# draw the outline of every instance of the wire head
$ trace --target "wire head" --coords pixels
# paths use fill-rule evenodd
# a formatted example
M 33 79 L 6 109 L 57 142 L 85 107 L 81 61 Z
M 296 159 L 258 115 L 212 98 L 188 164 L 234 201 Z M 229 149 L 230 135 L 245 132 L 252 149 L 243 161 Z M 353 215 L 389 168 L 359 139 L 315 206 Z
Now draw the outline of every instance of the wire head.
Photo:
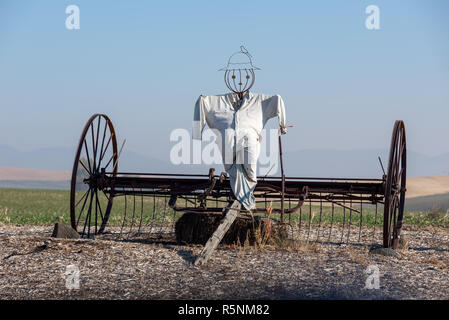
M 260 70 L 260 68 L 254 66 L 252 62 L 252 57 L 244 46 L 240 46 L 240 51 L 236 52 L 229 57 L 228 62 L 226 67 L 219 70 L 220 71 L 225 71 L 224 78 L 225 83 L 229 90 L 242 96 L 246 92 L 252 87 L 255 81 L 255 70 Z

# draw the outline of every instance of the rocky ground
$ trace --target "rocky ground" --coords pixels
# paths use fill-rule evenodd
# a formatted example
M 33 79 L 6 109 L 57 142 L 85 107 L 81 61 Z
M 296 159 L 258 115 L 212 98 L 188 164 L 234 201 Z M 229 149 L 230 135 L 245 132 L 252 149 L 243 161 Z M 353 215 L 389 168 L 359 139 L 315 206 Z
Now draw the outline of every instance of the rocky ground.
M 192 263 L 202 247 L 198 246 L 179 245 L 169 239 L 154 240 L 142 237 L 124 241 L 110 240 L 107 236 L 93 240 L 71 240 L 50 238 L 53 226 L 0 226 L 0 299 L 449 299 L 449 236 L 447 230 L 407 230 L 403 232 L 407 241 L 394 257 L 370 253 L 369 245 L 343 245 L 315 243 L 299 243 L 278 247 L 266 246 L 262 248 L 221 246 L 205 266 L 195 267 Z M 68 289 L 66 282 L 70 268 L 79 268 L 79 289 Z M 367 279 L 379 270 L 379 288 L 366 289 Z

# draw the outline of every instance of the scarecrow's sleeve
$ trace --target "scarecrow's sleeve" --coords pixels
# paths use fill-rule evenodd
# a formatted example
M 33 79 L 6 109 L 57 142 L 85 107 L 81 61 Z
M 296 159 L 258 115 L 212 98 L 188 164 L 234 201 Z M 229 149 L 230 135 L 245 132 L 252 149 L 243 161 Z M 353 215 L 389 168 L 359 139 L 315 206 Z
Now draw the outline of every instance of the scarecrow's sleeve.
M 201 140 L 202 138 L 202 132 L 204 128 L 205 124 L 205 101 L 204 96 L 200 95 L 200 96 L 197 101 L 195 106 L 193 123 L 192 138 L 194 139 Z
M 280 95 L 273 95 L 271 96 L 265 96 L 262 102 L 262 106 L 264 126 L 269 119 L 276 117 L 278 116 L 279 126 L 285 130 L 286 122 L 286 117 L 285 106 L 283 100 Z

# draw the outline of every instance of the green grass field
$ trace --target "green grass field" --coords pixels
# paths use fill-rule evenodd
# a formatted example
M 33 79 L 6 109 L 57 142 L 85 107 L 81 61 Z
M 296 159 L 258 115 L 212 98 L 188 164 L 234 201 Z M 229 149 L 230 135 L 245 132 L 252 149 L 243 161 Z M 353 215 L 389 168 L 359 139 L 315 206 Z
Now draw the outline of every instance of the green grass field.
M 69 196 L 69 191 L 55 190 L 0 189 L 0 224 L 19 225 L 50 225 L 56 222 L 62 222 L 70 225 Z M 305 203 L 301 211 L 301 217 L 299 211 L 290 216 L 286 215 L 286 220 L 294 224 L 298 223 L 307 224 L 312 220 L 312 224 L 328 225 L 332 222 L 335 226 L 345 224 L 360 225 L 360 215 L 356 212 L 350 212 L 334 205 L 334 213 L 331 206 L 323 206 L 320 211 L 320 205 L 311 205 Z M 449 228 L 449 215 L 442 210 L 435 209 L 430 211 L 406 211 L 404 217 L 404 224 L 420 226 L 435 226 Z M 143 223 L 149 223 L 153 218 L 159 223 L 173 223 L 183 213 L 173 211 L 164 205 L 164 199 L 158 199 L 154 213 L 152 198 L 144 198 Z M 379 207 L 377 217 L 373 207 L 364 207 L 362 221 L 363 226 L 382 225 L 383 209 Z M 117 226 L 122 225 L 125 202 L 123 197 L 117 197 L 114 201 L 113 209 L 108 224 Z M 128 219 L 127 223 L 131 223 L 133 204 L 132 197 L 128 197 L 127 204 Z M 139 199 L 135 204 L 136 220 L 140 220 L 141 203 Z M 259 203 L 260 207 L 265 204 Z
M 6 189 L 0 189 L 0 223 L 7 224 L 16 224 L 47 225 L 57 222 L 58 218 L 63 220 L 61 222 L 70 223 L 69 204 L 69 191 L 49 190 Z

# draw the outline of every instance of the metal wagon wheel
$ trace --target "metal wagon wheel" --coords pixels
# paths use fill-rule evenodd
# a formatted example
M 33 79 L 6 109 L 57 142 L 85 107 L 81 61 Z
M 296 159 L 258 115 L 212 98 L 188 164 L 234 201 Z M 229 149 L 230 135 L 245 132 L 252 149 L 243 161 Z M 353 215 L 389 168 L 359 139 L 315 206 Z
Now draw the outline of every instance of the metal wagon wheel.
M 109 118 L 103 114 L 94 114 L 88 121 L 83 130 L 76 153 L 73 167 L 71 183 L 70 204 L 71 223 L 72 227 L 80 233 L 82 237 L 90 238 L 95 234 L 102 233 L 109 218 L 113 201 L 113 190 L 109 190 L 109 197 L 98 182 L 102 171 L 111 172 L 115 176 L 117 172 L 117 163 L 118 159 L 117 150 L 117 142 L 114 128 Z
M 386 247 L 396 249 L 398 245 L 402 223 L 405 203 L 406 181 L 406 145 L 405 126 L 403 121 L 397 120 L 395 123 L 392 135 L 389 158 L 388 169 L 385 187 L 384 210 L 383 242 L 383 246 Z

